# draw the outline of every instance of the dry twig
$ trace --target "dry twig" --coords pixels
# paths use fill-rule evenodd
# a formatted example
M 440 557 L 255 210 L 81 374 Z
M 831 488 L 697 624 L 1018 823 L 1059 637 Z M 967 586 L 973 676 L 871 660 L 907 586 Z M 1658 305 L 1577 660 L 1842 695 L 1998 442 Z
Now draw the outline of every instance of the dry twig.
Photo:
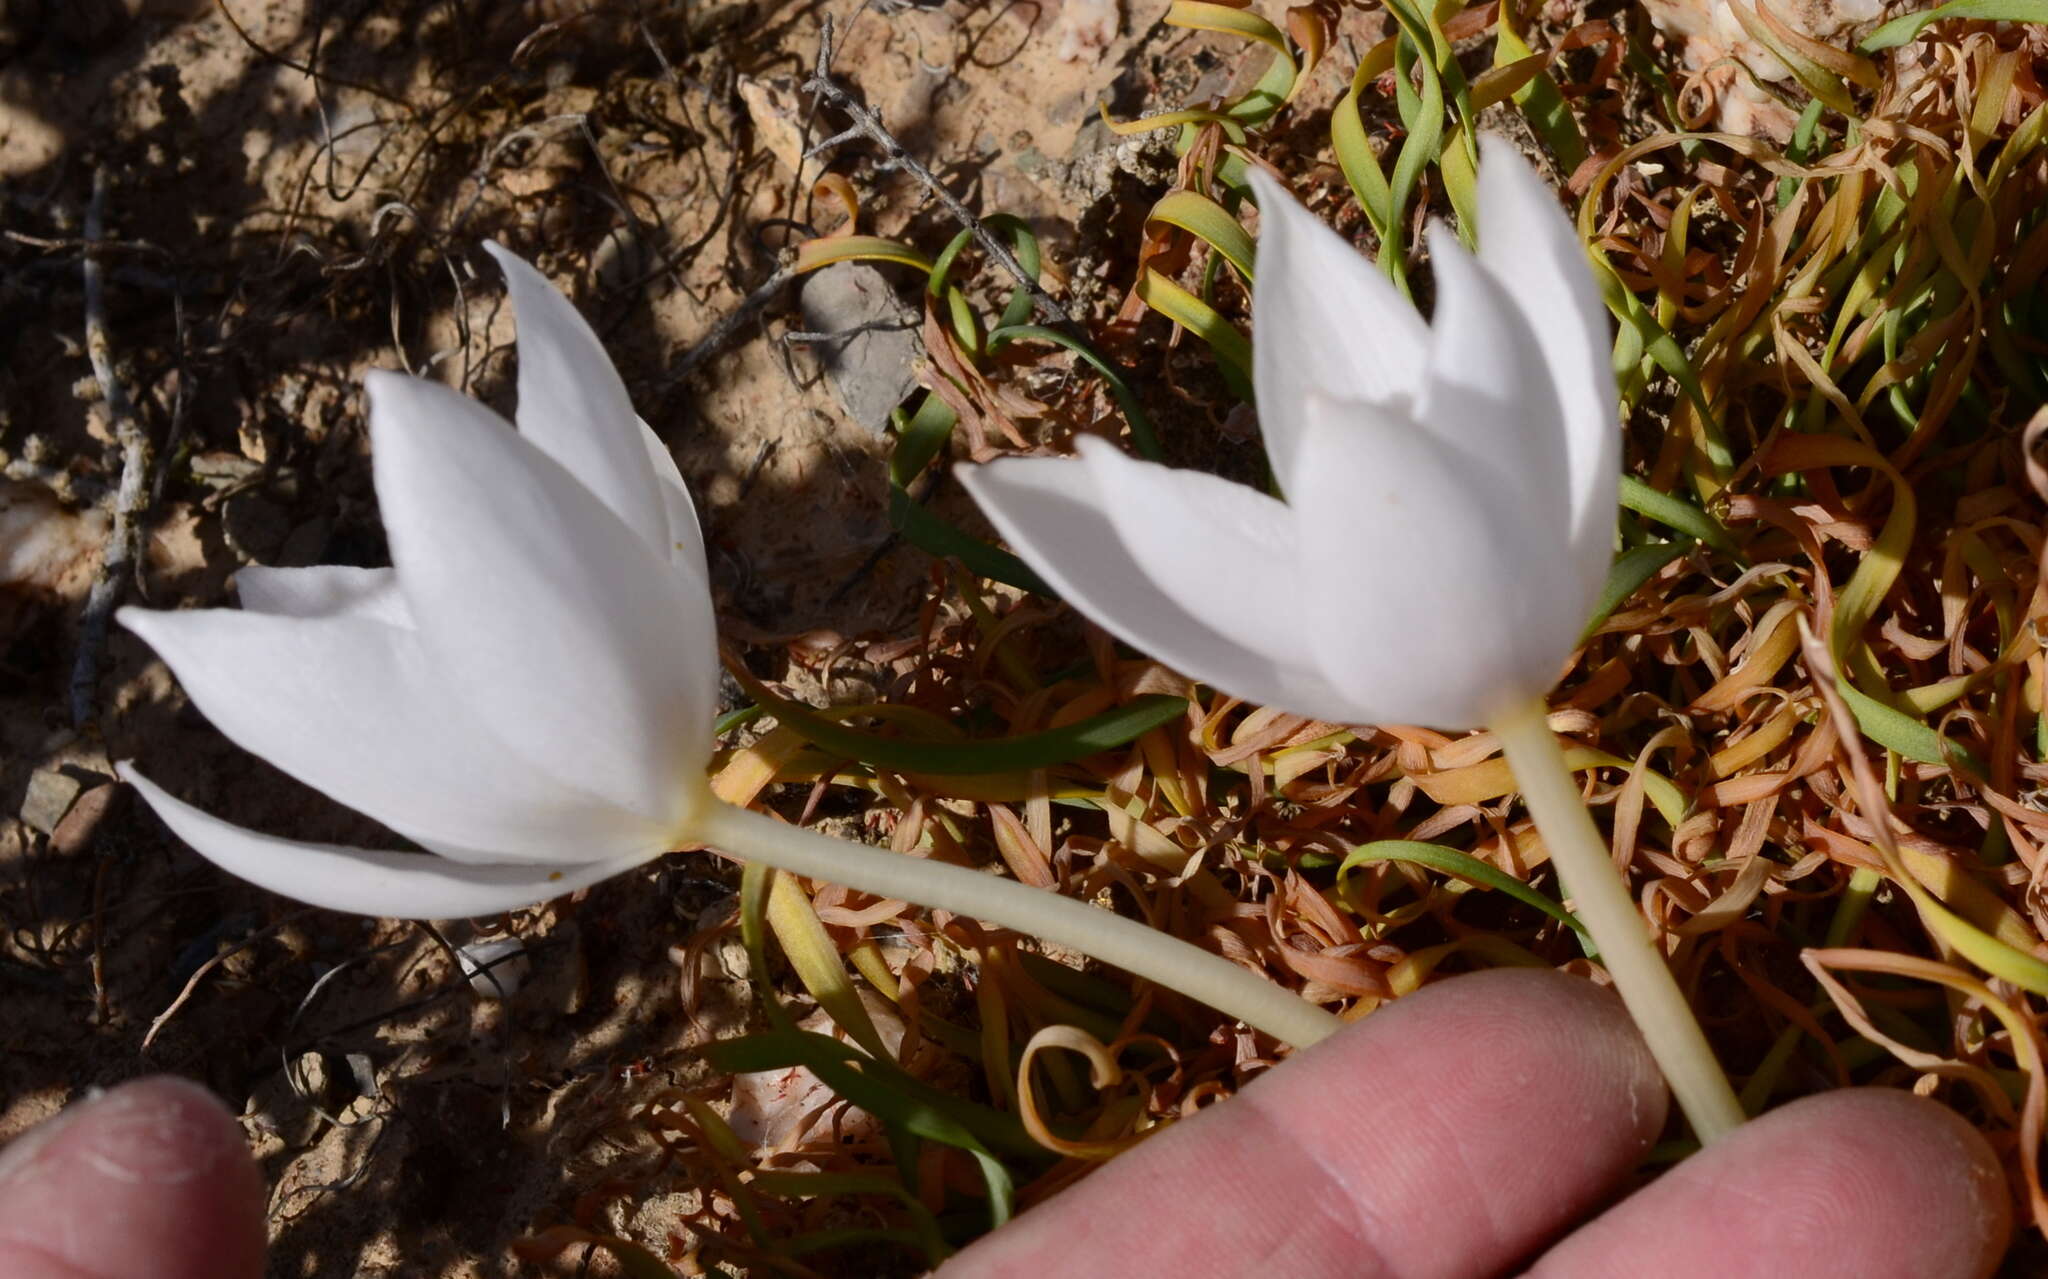
M 901 168 L 919 182 L 962 227 L 970 231 L 989 259 L 1017 280 L 1033 301 L 1034 308 L 1047 322 L 1079 336 L 1081 330 L 1071 315 L 1028 273 L 1007 246 L 888 131 L 878 115 L 831 77 L 830 68 L 833 52 L 833 23 L 829 17 L 823 19 L 819 52 L 813 76 L 804 83 L 803 90 L 844 113 L 853 123 L 849 128 L 813 145 L 807 154 L 814 154 L 857 137 L 866 137 L 885 150 L 888 166 Z
M 699 365 L 719 352 L 741 326 L 774 301 L 798 275 L 792 263 L 784 263 L 744 298 L 680 359 L 670 375 L 669 384 L 681 382 L 692 374 Z
M 73 725 L 82 727 L 90 718 L 99 660 L 111 614 L 119 601 L 125 576 L 132 570 L 140 538 L 139 515 L 144 507 L 150 458 L 149 442 L 115 369 L 105 316 L 104 272 L 99 251 L 103 233 L 108 174 L 104 166 L 96 171 L 85 225 L 84 284 L 84 325 L 88 355 L 122 454 L 122 469 L 102 564 L 81 617 L 80 638 L 68 691 Z

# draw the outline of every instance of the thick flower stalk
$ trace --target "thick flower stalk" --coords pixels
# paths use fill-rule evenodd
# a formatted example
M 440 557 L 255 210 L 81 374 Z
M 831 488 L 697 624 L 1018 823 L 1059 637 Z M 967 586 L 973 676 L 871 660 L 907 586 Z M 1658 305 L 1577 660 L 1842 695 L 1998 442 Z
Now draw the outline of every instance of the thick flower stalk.
M 1132 460 L 1104 441 L 1083 437 L 1077 458 L 1007 459 L 969 470 L 964 482 L 1014 549 L 1083 613 L 1134 646 L 1233 696 L 1332 721 L 1495 729 L 1576 906 L 1697 1132 L 1707 1139 L 1741 1122 L 1736 1100 L 1617 873 L 1545 723 L 1544 702 L 1590 615 L 1613 555 L 1620 438 L 1605 316 L 1577 238 L 1546 185 L 1508 146 L 1489 139 L 1478 179 L 1479 254 L 1473 257 L 1440 225 L 1430 230 L 1437 302 L 1427 325 L 1386 279 L 1261 171 L 1251 171 L 1261 213 L 1253 302 L 1255 379 L 1261 428 L 1280 498 L 1204 474 Z
M 394 567 L 246 568 L 237 575 L 243 608 L 166 612 L 125 608 L 119 620 L 154 646 L 204 713 L 234 742 L 415 843 L 428 854 L 298 842 L 236 827 L 169 794 L 125 761 L 119 769 L 178 836 L 224 869 L 273 891 L 335 909 L 407 919 L 495 914 L 565 894 L 684 846 L 707 845 L 793 873 L 976 917 L 1091 954 L 1302 1045 L 1327 1035 L 1335 1019 L 1243 968 L 1129 919 L 1009 880 L 826 837 L 717 801 L 706 780 L 718 675 L 715 623 L 696 513 L 669 453 L 633 411 L 623 383 L 575 308 L 526 263 L 491 245 L 507 276 L 520 327 L 517 432 L 483 405 L 441 385 L 381 372 L 368 379 L 374 477 Z

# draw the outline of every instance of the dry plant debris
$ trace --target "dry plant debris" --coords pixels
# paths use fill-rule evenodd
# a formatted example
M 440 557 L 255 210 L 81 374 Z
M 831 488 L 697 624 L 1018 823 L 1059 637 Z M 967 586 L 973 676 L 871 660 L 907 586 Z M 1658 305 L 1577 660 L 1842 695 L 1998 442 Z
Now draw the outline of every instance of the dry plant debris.
M 1064 447 L 1080 431 L 1240 477 L 1261 474 L 1249 394 L 1245 166 L 1273 169 L 1426 305 L 1425 218 L 1466 225 L 1476 132 L 1503 131 L 1549 164 L 1598 264 L 1615 319 L 1629 438 L 1620 549 L 1607 600 L 1555 697 L 1552 716 L 1674 965 L 1749 1106 L 1856 1082 L 1915 1088 L 1956 1107 L 2004 1151 L 2033 1236 L 2012 1263 L 2024 1274 L 2048 1221 L 2037 1161 L 2048 1094 L 2038 1025 L 2048 994 L 2048 716 L 2043 716 L 2048 399 L 2048 93 L 2039 78 L 2048 29 L 1980 0 L 1823 41 L 1760 6 L 1744 33 L 1790 77 L 1758 82 L 1792 122 L 1778 139 L 1717 127 L 1715 88 L 1632 6 L 1130 4 L 1095 151 L 1031 161 L 1071 206 L 1010 210 L 993 178 L 957 211 L 928 209 L 907 157 L 958 196 L 972 177 L 845 54 L 853 40 L 911 44 L 960 93 L 1054 35 L 1025 17 L 960 5 L 845 5 L 834 83 L 875 125 L 812 98 L 793 117 L 812 156 L 742 158 L 738 55 L 718 30 L 663 44 L 654 25 L 534 11 L 511 65 L 579 40 L 656 46 L 660 76 L 541 88 L 515 74 L 420 98 L 335 74 L 322 101 L 348 101 L 294 197 L 243 231 L 275 256 L 239 293 L 240 323 L 288 326 L 306 305 L 392 312 L 370 358 L 471 363 L 470 329 L 495 322 L 466 298 L 425 335 L 403 310 L 505 219 L 618 288 L 714 289 L 676 353 L 714 332 L 729 352 L 684 356 L 698 388 L 772 344 L 746 341 L 802 272 L 853 259 L 899 275 L 921 322 L 927 392 L 902 405 L 887 456 L 833 438 L 684 454 L 693 481 L 721 470 L 711 523 L 778 452 L 857 471 L 872 541 L 805 589 L 838 601 L 900 587 L 916 606 L 829 627 L 748 616 L 754 567 L 729 576 L 735 694 L 717 788 L 926 857 L 983 865 L 1193 938 L 1352 1018 L 1463 967 L 1536 963 L 1595 976 L 1490 737 L 1319 723 L 1218 699 L 1084 627 L 981 529 L 945 479 L 949 460 Z M 649 1055 L 497 1059 L 491 1086 L 546 1098 L 520 1116 L 568 1166 L 544 1191 L 521 1187 L 525 1256 L 634 1274 L 882 1274 L 916 1269 L 1273 1064 L 1274 1047 L 1191 1006 L 967 921 L 756 874 L 675 858 L 607 903 L 684 888 L 691 910 L 640 903 L 635 934 L 569 904 L 534 912 L 513 930 L 575 952 L 602 935 L 599 968 L 569 986 L 538 976 L 503 1008 L 461 1014 L 503 1034 L 507 1008 L 557 1009 Z M 59 975 L 103 958 L 94 894 L 10 895 L 7 968 Z M 379 928 L 344 965 L 352 975 L 401 961 L 425 1004 L 364 1012 L 418 1023 L 468 990 L 457 961 L 407 930 Z M 446 1066 L 446 1025 L 406 1050 L 442 1064 L 322 1082 L 368 1169 L 410 1077 Z M 1185 703 L 1112 750 L 1058 734 L 1151 695 Z M 710 224 L 668 229 L 641 185 L 681 171 Z M 285 916 L 233 930 L 240 957 L 320 930 Z M 394 192 L 347 236 L 341 172 Z M 10 247 L 22 269 L 80 251 L 55 225 Z M 671 965 L 666 1004 L 630 954 Z M 283 1212 L 342 1191 L 298 1181 Z M 814 34 L 781 72 L 816 75 Z M 641 985 L 596 990 L 624 966 Z

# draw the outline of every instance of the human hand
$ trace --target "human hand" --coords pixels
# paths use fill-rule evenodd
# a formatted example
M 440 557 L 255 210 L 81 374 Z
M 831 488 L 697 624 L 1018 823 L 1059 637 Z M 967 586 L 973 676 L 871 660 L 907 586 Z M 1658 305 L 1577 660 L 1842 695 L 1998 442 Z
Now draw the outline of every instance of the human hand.
M 1662 1127 L 1667 1101 L 1659 1076 L 1617 1002 L 1586 982 L 1550 973 L 1503 970 L 1451 980 L 1399 1002 L 1250 1087 L 1231 1103 L 1174 1128 L 954 1259 L 947 1276 L 1232 1275 L 1457 1277 L 1495 1274 L 1532 1260 L 1537 1279 L 1662 1276 L 1960 1279 L 1990 1274 L 2010 1232 L 2010 1208 L 1996 1160 L 1977 1132 L 1945 1108 L 1898 1092 L 1859 1089 L 1814 1097 L 1772 1112 L 1566 1235 L 1625 1179 Z M 262 1185 L 231 1119 L 207 1093 L 179 1079 L 136 1081 L 76 1107 L 0 1152 L 0 1273 L 15 1279 L 254 1279 L 263 1272 Z
M 260 1279 L 264 1265 L 264 1189 L 235 1121 L 212 1095 L 187 1080 L 164 1076 L 132 1081 L 70 1108 L 0 1149 L 0 1275 L 12 1279 Z
M 1513 1272 L 1539 1279 L 1732 1279 L 1800 1276 L 1804 1279 L 1977 1279 L 1995 1269 L 2010 1233 L 2010 1204 L 1997 1160 L 1980 1135 L 1946 1107 L 1895 1090 L 1855 1089 L 1810 1097 L 1765 1114 L 1612 1207 L 1606 1206 L 1663 1128 L 1668 1100 L 1659 1074 L 1617 999 L 1584 981 L 1545 971 L 1499 970 L 1455 978 L 1399 1001 L 1252 1084 L 1233 1100 L 1165 1132 L 960 1254 L 943 1271 L 944 1279 L 1272 1275 L 1467 1279 Z

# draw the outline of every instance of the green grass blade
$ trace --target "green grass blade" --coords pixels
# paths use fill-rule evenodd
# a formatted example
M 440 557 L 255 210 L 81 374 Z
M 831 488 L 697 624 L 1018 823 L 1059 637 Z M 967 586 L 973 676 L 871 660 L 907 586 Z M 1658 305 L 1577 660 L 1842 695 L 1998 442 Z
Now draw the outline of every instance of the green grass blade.
M 1873 52 L 1898 47 L 1913 41 L 1933 22 L 1954 18 L 2035 23 L 2048 23 L 2048 0 L 1952 0 L 1933 8 L 1901 16 L 1879 26 L 1858 46 L 1862 52 Z
M 1695 544 L 1691 538 L 1681 540 L 1655 543 L 1630 549 L 1614 559 L 1591 617 L 1582 633 L 1582 638 L 1591 634 L 1626 600 L 1658 571 L 1687 552 Z
M 891 526 L 912 544 L 937 557 L 957 559 L 978 576 L 1001 582 L 1048 599 L 1057 599 L 1059 595 L 1019 558 L 965 533 L 913 500 L 904 488 L 892 484 L 889 514 Z
M 1657 490 L 1636 477 L 1623 475 L 1620 482 L 1619 503 L 1624 507 L 1728 554 L 1739 554 L 1727 529 L 1705 512 L 1683 500 Z
M 1148 460 L 1163 461 L 1163 453 L 1153 426 L 1138 399 L 1118 369 L 1080 340 L 1062 331 L 1034 324 L 1011 324 L 995 329 L 988 334 L 987 349 L 992 353 L 1012 340 L 1032 340 L 1050 342 L 1071 351 L 1093 367 L 1105 380 L 1112 396 L 1124 413 L 1137 451 Z
M 1376 841 L 1354 847 L 1337 869 L 1338 881 L 1355 868 L 1375 861 L 1392 860 L 1419 865 L 1507 895 L 1547 915 L 1573 930 L 1583 941 L 1589 955 L 1598 954 L 1579 919 L 1559 903 L 1490 864 L 1458 850 L 1431 843 L 1396 839 Z

